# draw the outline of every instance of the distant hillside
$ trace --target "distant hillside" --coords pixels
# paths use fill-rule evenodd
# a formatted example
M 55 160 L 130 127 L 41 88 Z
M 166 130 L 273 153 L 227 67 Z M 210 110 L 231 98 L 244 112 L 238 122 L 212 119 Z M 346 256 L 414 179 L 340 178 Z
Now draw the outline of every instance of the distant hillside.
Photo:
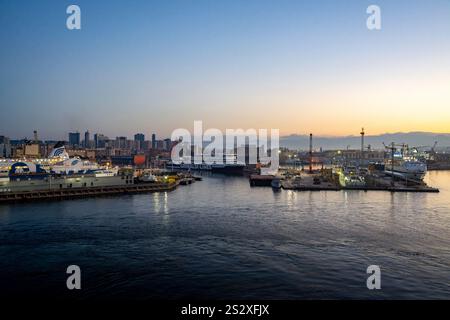
M 392 142 L 399 143 L 405 143 L 411 146 L 433 146 L 436 140 L 438 142 L 437 149 L 445 149 L 450 147 L 450 133 L 441 134 L 426 132 L 411 132 L 407 133 L 388 133 L 380 135 L 365 135 L 365 146 L 371 145 L 372 149 L 383 149 L 383 142 L 387 144 Z M 330 137 L 313 136 L 313 145 L 315 150 L 321 147 L 325 150 L 328 149 L 345 149 L 349 146 L 350 149 L 359 149 L 361 144 L 361 140 L 360 136 Z M 288 136 L 280 137 L 280 146 L 292 149 L 303 149 L 305 150 L 309 148 L 309 135 L 292 135 Z

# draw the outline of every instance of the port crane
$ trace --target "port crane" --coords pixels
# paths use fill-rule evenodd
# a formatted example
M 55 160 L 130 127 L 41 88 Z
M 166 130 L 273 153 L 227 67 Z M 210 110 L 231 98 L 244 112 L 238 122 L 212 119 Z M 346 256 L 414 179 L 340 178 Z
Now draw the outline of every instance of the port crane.
M 391 168 L 391 186 L 394 187 L 395 185 L 395 178 L 393 173 L 394 171 L 394 160 L 395 152 L 399 146 L 401 149 L 403 154 L 405 149 L 408 149 L 408 145 L 403 143 L 404 144 L 397 144 L 393 142 L 391 144 L 387 145 L 383 142 L 383 146 L 388 150 L 390 151 L 391 157 L 391 164 L 390 162 Z
M 430 153 L 433 154 L 435 153 L 435 150 L 438 143 L 438 141 L 435 141 L 433 145 L 433 146 L 429 147 L 431 146 L 418 146 L 413 148 L 418 151 L 419 149 L 423 149 L 428 148 L 430 149 Z
M 390 151 L 391 159 L 390 163 L 391 167 L 391 185 L 393 188 L 395 184 L 394 167 L 394 161 L 395 153 L 398 148 L 400 148 L 402 156 L 402 157 L 405 156 L 405 152 L 408 152 L 410 149 L 408 145 L 409 144 L 402 143 L 404 144 L 397 144 L 393 142 L 391 144 L 387 145 L 383 142 L 384 147 L 388 150 Z M 407 175 L 405 178 L 406 185 L 408 185 L 408 181 L 411 182 L 419 184 L 421 183 L 421 181 L 413 179 L 408 179 Z M 415 148 L 411 148 L 416 150 L 418 150 Z

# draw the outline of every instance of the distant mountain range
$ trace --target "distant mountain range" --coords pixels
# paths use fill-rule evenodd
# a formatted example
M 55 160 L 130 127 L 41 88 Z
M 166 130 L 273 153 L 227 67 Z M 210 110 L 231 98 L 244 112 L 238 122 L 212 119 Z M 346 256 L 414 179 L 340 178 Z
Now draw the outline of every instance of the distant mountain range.
M 388 144 L 393 142 L 398 143 L 405 143 L 411 146 L 428 146 L 428 150 L 437 142 L 436 150 L 446 149 L 450 148 L 450 133 L 413 132 L 407 133 L 389 133 L 377 135 L 365 135 L 365 146 L 370 145 L 372 149 L 383 149 L 383 143 Z M 318 136 L 313 136 L 313 148 L 316 150 L 320 148 L 324 150 L 335 149 L 360 149 L 361 143 L 361 136 L 355 136 L 332 137 Z M 300 149 L 305 150 L 309 149 L 309 135 L 292 135 L 280 137 L 280 146 L 292 149 Z

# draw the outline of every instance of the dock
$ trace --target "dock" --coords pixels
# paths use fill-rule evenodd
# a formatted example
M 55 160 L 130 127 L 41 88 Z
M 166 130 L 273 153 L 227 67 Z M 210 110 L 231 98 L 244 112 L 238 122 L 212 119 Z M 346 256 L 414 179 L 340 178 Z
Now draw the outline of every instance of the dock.
M 342 189 L 337 185 L 335 183 L 321 180 L 320 183 L 315 183 L 315 180 L 320 176 L 315 174 L 301 174 L 301 180 L 295 181 L 297 180 L 283 180 L 282 185 L 283 189 L 289 190 L 306 191 L 338 191 Z
M 431 187 L 422 182 L 414 181 L 410 181 L 410 183 L 405 183 L 401 181 L 396 181 L 393 185 L 391 177 L 379 176 L 372 176 L 366 180 L 367 184 L 363 186 L 341 186 L 338 181 L 329 176 L 318 173 L 308 174 L 310 173 L 302 173 L 297 176 L 301 179 L 285 179 L 281 180 L 282 189 L 286 190 L 305 191 L 340 191 L 344 190 L 353 191 L 374 191 L 397 192 L 430 193 L 438 193 L 439 189 Z M 274 177 L 269 175 L 264 176 L 258 175 L 250 175 L 249 180 L 251 186 L 271 186 L 271 182 Z
M 95 187 L 73 188 L 74 189 L 69 188 L 57 190 L 42 190 L 19 192 L 14 192 L 0 193 L 0 203 L 17 202 L 40 200 L 55 200 L 79 198 L 107 195 L 132 194 L 158 192 L 172 191 L 181 183 L 177 181 L 172 183 L 145 183 L 128 185 Z
M 311 184 L 303 184 L 293 183 L 289 181 L 282 181 L 282 188 L 286 190 L 307 191 L 339 191 L 342 189 L 341 188 L 335 185 L 331 184 L 321 184 L 317 185 Z
M 439 189 L 427 186 L 411 187 L 401 186 L 387 187 L 367 186 L 364 186 L 360 187 L 343 187 L 342 190 L 347 190 L 368 191 L 378 191 L 399 192 L 405 192 L 426 193 L 439 193 Z
M 426 186 L 401 186 L 397 185 L 393 187 L 389 186 L 373 186 L 343 187 L 329 183 L 322 183 L 317 185 L 305 183 L 298 184 L 294 184 L 288 181 L 282 181 L 282 188 L 286 190 L 307 191 L 339 191 L 343 190 L 360 191 L 377 191 L 400 192 L 405 192 L 428 193 L 439 193 L 439 189 Z

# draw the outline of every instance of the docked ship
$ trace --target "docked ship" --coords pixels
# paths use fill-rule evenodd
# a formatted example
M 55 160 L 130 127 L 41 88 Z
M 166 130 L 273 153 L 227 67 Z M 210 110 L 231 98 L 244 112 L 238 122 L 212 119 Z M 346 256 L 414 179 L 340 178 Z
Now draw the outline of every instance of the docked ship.
M 179 163 L 175 163 L 171 162 L 166 166 L 167 169 L 174 170 L 204 171 L 209 171 L 213 173 L 217 173 L 229 175 L 243 175 L 245 164 L 238 163 L 236 159 L 236 155 L 224 155 L 224 163 L 215 163 L 209 164 L 201 160 L 201 163 L 195 163 L 193 160 Z
M 423 180 L 426 174 L 427 170 L 427 164 L 419 160 L 415 157 L 413 153 L 409 153 L 407 149 L 403 148 L 400 152 L 394 152 L 393 157 L 389 158 L 385 160 L 384 172 L 389 175 L 404 179 L 419 180 Z
M 17 161 L 9 159 L 2 160 L 0 163 L 0 192 L 14 192 L 76 188 L 115 186 L 127 185 L 133 183 L 133 176 L 125 173 L 119 173 L 118 168 L 109 168 L 90 161 L 83 160 L 78 157 L 70 158 L 63 146 L 56 146 L 47 159 L 29 160 L 23 160 Z
M 227 163 L 221 164 L 209 164 L 201 163 L 203 164 L 185 163 L 177 164 L 173 163 L 169 163 L 166 168 L 174 171 L 178 170 L 199 171 L 208 171 L 213 173 L 217 173 L 231 175 L 243 175 L 244 170 L 245 166 L 244 164 L 231 164 Z
M 204 163 L 200 164 L 188 163 L 174 163 L 170 162 L 166 167 L 168 169 L 173 170 L 171 171 L 182 170 L 201 171 L 210 171 L 212 170 L 212 166 Z
M 243 175 L 243 173 L 245 166 L 244 164 L 233 163 L 229 164 L 227 163 L 225 164 L 212 164 L 211 167 L 211 172 L 229 175 Z

